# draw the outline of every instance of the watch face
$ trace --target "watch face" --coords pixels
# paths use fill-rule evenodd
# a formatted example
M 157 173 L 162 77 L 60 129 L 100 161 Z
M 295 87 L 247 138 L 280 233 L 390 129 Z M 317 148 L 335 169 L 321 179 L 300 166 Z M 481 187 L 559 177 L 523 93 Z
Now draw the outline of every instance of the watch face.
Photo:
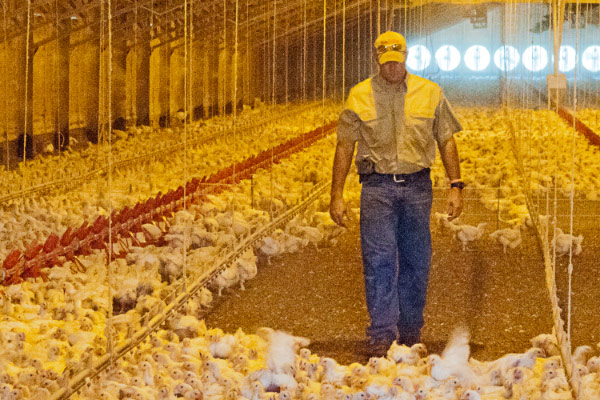
M 463 183 L 465 182 L 456 182 L 451 184 L 451 188 L 456 188 L 463 189 L 465 184 Z

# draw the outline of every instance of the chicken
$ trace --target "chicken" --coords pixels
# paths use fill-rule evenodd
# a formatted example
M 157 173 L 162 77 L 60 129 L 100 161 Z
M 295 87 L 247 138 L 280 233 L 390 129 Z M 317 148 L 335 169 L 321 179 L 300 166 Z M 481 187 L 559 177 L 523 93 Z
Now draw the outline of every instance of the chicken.
M 398 345 L 396 341 L 394 341 L 389 349 L 387 353 L 387 357 L 397 363 L 403 363 L 409 365 L 415 365 L 420 361 L 421 357 L 426 355 L 427 350 L 424 344 L 419 343 L 409 347 L 405 345 Z
M 455 235 L 461 242 L 463 246 L 463 251 L 467 250 L 467 244 L 474 241 L 482 238 L 484 233 L 484 229 L 487 223 L 481 223 L 476 226 L 469 225 L 465 224 L 457 225 L 453 228 Z
M 429 356 L 428 361 L 431 376 L 438 381 L 444 381 L 452 376 L 457 377 L 464 386 L 474 383 L 476 377 L 468 362 L 470 350 L 469 345 L 469 334 L 465 327 L 458 327 L 453 331 L 443 352 L 441 357 L 435 354 Z
M 497 230 L 493 232 L 489 235 L 492 239 L 494 239 L 503 246 L 504 254 L 507 248 L 514 249 L 520 245 L 522 241 L 520 228 L 517 224 L 512 228 L 506 228 Z
M 241 290 L 245 290 L 244 283 L 246 280 L 253 279 L 257 274 L 257 265 L 256 263 L 257 259 L 251 247 L 247 249 L 237 261 L 238 270 L 238 274 L 240 285 Z
M 278 255 L 282 253 L 283 247 L 280 242 L 275 239 L 271 237 L 264 237 L 262 243 L 262 244 L 259 248 L 260 253 L 267 257 L 267 261 L 270 266 L 271 263 L 271 258 Z
M 582 252 L 582 245 L 583 237 L 582 235 L 575 236 L 570 234 L 565 234 L 560 228 L 556 228 L 556 234 L 552 240 L 552 244 L 556 251 L 556 255 L 560 256 L 568 253 L 573 246 L 573 254 L 578 255 Z
M 229 267 L 224 269 L 217 277 L 214 281 L 214 285 L 218 288 L 218 295 L 221 296 L 223 288 L 228 288 L 233 286 L 239 282 L 239 269 L 238 264 L 235 263 Z

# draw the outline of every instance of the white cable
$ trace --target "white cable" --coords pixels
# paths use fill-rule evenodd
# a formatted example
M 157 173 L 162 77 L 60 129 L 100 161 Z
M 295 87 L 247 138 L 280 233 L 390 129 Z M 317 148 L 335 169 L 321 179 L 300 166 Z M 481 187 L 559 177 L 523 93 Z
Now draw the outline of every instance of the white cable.
M 184 0 L 184 117 L 183 121 L 184 127 L 184 136 L 183 141 L 184 145 L 183 178 L 183 207 L 184 211 L 187 211 L 187 183 L 188 179 L 187 175 L 188 169 L 187 163 L 188 153 L 187 139 L 188 135 L 189 104 L 188 100 L 190 93 L 190 87 L 188 65 L 190 56 L 188 47 L 190 43 L 188 39 L 188 0 Z M 191 226 L 191 221 L 187 218 L 185 218 L 185 227 L 183 237 L 182 255 L 183 255 L 182 277 L 183 283 L 183 291 L 187 293 L 187 251 Z
M 55 81 L 58 86 L 55 90 L 56 90 L 56 102 L 55 125 L 55 134 L 57 135 L 56 140 L 57 147 L 59 159 L 62 153 L 61 149 L 62 147 L 62 137 L 63 135 L 61 131 L 62 127 L 60 125 L 61 121 L 60 120 L 60 108 L 61 80 L 59 76 L 57 58 L 57 54 L 60 48 L 59 39 L 59 29 L 58 6 L 58 0 L 55 0 L 55 13 L 56 30 L 55 28 L 56 36 L 56 45 L 55 50 L 53 54 L 53 73 Z
M 570 230 L 571 238 L 573 238 L 574 200 L 574 196 L 575 184 L 574 180 L 575 174 L 575 145 L 577 105 L 577 68 L 575 68 L 574 75 L 574 83 L 573 94 L 574 98 L 573 109 L 573 124 L 571 134 L 572 138 L 571 145 L 572 149 L 571 168 L 571 180 L 570 203 Z M 572 260 L 573 254 L 573 241 L 572 239 L 569 251 L 568 280 L 568 311 L 567 332 L 569 351 L 571 351 L 571 321 L 572 299 L 572 282 L 573 264 Z M 579 0 L 577 0 L 576 7 L 576 27 L 575 38 L 576 54 L 579 54 L 579 21 L 580 5 Z
M 358 50 L 357 59 L 357 77 L 358 77 L 357 81 L 361 81 L 361 55 L 362 51 L 361 44 L 361 33 L 360 6 L 360 2 L 358 2 L 357 5 L 357 41 L 358 47 L 357 45 Z
M 30 50 L 31 42 L 30 44 L 31 28 L 31 0 L 28 0 L 27 11 L 27 18 L 26 41 L 26 55 L 25 78 L 25 108 L 24 106 L 25 113 L 24 117 L 23 148 L 23 162 L 25 165 L 26 159 L 27 140 L 28 120 L 28 109 L 29 103 L 28 99 L 29 83 L 29 70 Z M 24 189 L 25 179 L 22 179 L 22 189 Z M 25 176 L 25 167 L 22 172 Z
M 323 49 L 322 72 L 322 109 L 323 127 L 325 124 L 325 107 L 326 85 L 326 41 L 327 37 L 326 32 L 327 10 L 327 0 L 323 0 Z
M 103 53 L 103 46 L 99 47 L 102 55 L 101 71 L 103 66 L 109 69 L 104 75 L 108 82 L 99 81 L 102 103 L 105 107 L 103 115 L 106 126 L 108 145 L 108 188 L 107 192 L 108 196 L 108 240 L 107 263 L 108 296 L 109 304 L 108 310 L 107 337 L 107 353 L 110 354 L 111 365 L 114 361 L 114 344 L 112 319 L 113 315 L 112 310 L 112 283 L 113 285 L 111 259 L 112 261 L 112 204 L 111 198 L 112 186 L 112 151 L 111 122 L 112 68 L 112 36 L 111 32 L 112 26 L 111 0 L 106 0 L 108 10 L 105 15 L 104 0 L 101 4 L 101 39 L 103 43 L 106 34 L 105 29 L 108 28 L 108 38 L 107 49 Z M 107 28 L 103 23 L 107 17 Z M 99 129 L 102 124 L 99 120 Z M 108 95 L 105 93 L 108 87 Z M 104 54 L 107 51 L 109 55 Z M 105 60 L 108 56 L 108 61 Z
M 3 4 L 4 41 L 3 58 L 3 72 L 5 77 L 9 76 L 8 75 L 8 50 L 7 27 L 7 8 L 6 1 L 4 1 Z M 6 165 L 6 169 L 8 172 L 10 165 L 9 143 L 8 128 L 8 96 L 2 96 L 4 100 L 3 99 L 4 111 L 4 124 L 5 138 L 6 156 L 5 161 Z M 3 79 L 3 89 L 4 93 L 8 93 L 7 83 L 8 85 L 8 79 Z
M 345 62 L 346 54 L 346 0 L 343 0 L 343 21 L 342 25 L 343 29 L 342 36 L 343 47 L 342 54 L 342 105 L 345 101 L 345 91 L 346 85 L 345 81 L 346 75 L 346 60 Z

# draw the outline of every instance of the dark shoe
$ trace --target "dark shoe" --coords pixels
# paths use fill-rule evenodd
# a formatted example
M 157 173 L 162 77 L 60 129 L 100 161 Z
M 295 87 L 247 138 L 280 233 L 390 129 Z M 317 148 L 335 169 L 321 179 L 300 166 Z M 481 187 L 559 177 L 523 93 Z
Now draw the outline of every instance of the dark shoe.
M 413 345 L 421 342 L 419 336 L 401 336 L 398 341 L 399 344 L 401 344 L 405 345 L 409 347 L 413 346 Z
M 372 339 L 367 342 L 368 352 L 368 357 L 385 357 L 389 348 L 390 348 L 392 342 L 385 340 L 374 340 Z

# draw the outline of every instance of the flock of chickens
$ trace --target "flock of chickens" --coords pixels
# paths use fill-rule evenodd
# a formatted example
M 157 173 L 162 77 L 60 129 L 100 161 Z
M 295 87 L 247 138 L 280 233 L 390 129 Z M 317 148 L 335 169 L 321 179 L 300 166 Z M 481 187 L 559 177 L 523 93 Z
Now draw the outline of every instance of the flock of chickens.
M 328 198 L 324 194 L 308 209 L 246 251 L 195 297 L 165 326 L 95 379 L 89 380 L 75 398 L 189 399 L 262 398 L 351 399 L 568 399 L 570 395 L 551 335 L 534 338 L 532 350 L 485 363 L 469 358 L 468 334 L 458 329 L 442 355 L 427 355 L 424 346 L 392 346 L 387 357 L 371 359 L 368 364 L 338 365 L 334 360 L 309 353 L 308 340 L 265 328 L 253 336 L 240 332 L 229 334 L 205 326 L 201 317 L 210 307 L 212 297 L 254 278 L 259 264 L 285 252 L 300 251 L 304 246 L 334 243 L 343 231 L 327 216 Z M 144 225 L 127 257 L 111 262 L 107 269 L 105 253 L 98 252 L 49 270 L 47 283 L 40 279 L 4 288 L 0 297 L 0 399 L 45 398 L 68 383 L 70 374 L 93 366 L 96 359 L 141 329 L 182 290 L 182 281 L 189 285 L 198 277 L 217 267 L 222 256 L 234 250 L 236 245 L 281 212 L 303 201 L 318 183 L 328 180 L 336 138 L 331 136 L 253 176 L 158 223 Z M 0 212 L 0 223 L 9 236 L 0 238 L 0 256 L 17 247 L 97 216 L 109 214 L 109 206 L 120 207 L 181 184 L 184 178 L 200 177 L 311 129 L 335 118 L 337 107 L 330 105 L 324 110 L 319 107 L 307 108 L 256 128 L 239 129 L 235 139 L 222 134 L 189 147 L 115 170 L 109 197 L 105 172 L 69 193 L 58 191 L 37 199 L 21 198 Z M 498 212 L 510 227 L 490 234 L 507 250 L 518 246 L 522 228 L 529 222 L 505 116 L 498 110 L 464 109 L 458 112 L 466 130 L 457 137 L 466 183 L 479 189 L 482 203 Z M 90 171 L 90 163 L 104 164 L 107 148 L 101 145 L 33 161 L 13 172 L 2 171 L 2 179 L 40 179 L 48 169 Z M 571 138 L 567 128 L 549 112 L 514 111 L 515 125 L 528 132 L 522 143 L 530 148 L 552 141 L 564 147 Z M 528 177 L 532 190 L 545 191 L 555 184 L 566 193 L 571 187 L 561 154 L 523 151 L 524 165 L 544 165 Z M 164 134 L 144 127 L 126 132 L 112 145 L 120 160 L 156 150 L 150 136 Z M 592 356 L 592 349 L 586 346 L 575 352 L 586 398 L 600 398 L 599 358 Z M 441 215 L 435 217 L 465 245 L 483 236 L 484 224 L 477 227 L 448 221 Z M 577 138 L 577 179 L 585 179 L 599 167 L 589 162 L 599 154 Z M 214 119 L 190 127 L 199 137 L 232 124 L 225 119 Z M 581 250 L 581 241 L 576 236 L 564 241 L 559 234 L 554 237 L 558 255 L 573 244 L 575 253 Z M 349 178 L 345 198 L 352 205 L 358 205 L 360 189 L 357 179 Z M 266 108 L 241 114 L 241 121 L 250 121 L 259 114 L 276 116 L 281 110 Z M 437 187 L 446 187 L 441 164 L 436 164 L 432 176 Z M 499 186 L 503 199 L 499 202 L 495 195 Z M 180 130 L 166 132 L 180 138 Z
M 567 232 L 567 226 L 559 227 L 551 210 L 545 210 L 546 197 L 553 198 L 555 189 L 559 197 L 568 199 L 573 188 L 575 199 L 598 200 L 600 184 L 600 167 L 597 162 L 599 154 L 598 148 L 592 145 L 552 111 L 510 110 L 510 120 L 504 110 L 480 108 L 465 108 L 456 110 L 464 129 L 456 138 L 460 153 L 462 174 L 468 187 L 475 188 L 482 204 L 491 211 L 497 213 L 498 219 L 507 226 L 492 232 L 488 236 L 502 245 L 503 252 L 517 247 L 522 243 L 521 231 L 537 223 L 538 227 L 549 232 L 551 248 L 555 248 L 557 256 L 565 255 L 573 249 L 573 255 L 581 254 L 583 236 Z M 469 243 L 483 238 L 486 228 L 485 222 L 476 226 L 463 224 L 456 220 L 449 223 L 440 213 L 434 215 L 436 221 L 455 236 L 462 243 L 463 249 L 467 249 Z M 447 184 L 439 158 L 431 172 L 435 186 L 444 188 Z M 537 221 L 532 221 L 526 202 L 528 190 L 538 209 Z M 514 156 L 519 153 L 520 161 Z

